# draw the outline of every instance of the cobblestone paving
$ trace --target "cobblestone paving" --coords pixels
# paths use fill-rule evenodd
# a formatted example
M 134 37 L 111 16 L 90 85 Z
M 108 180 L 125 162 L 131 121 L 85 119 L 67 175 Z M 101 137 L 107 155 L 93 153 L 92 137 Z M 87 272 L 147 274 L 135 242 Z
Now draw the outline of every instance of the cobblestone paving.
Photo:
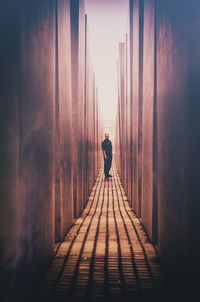
M 154 300 L 163 301 L 160 298 L 160 270 L 158 258 L 155 249 L 149 241 L 141 225 L 139 220 L 134 214 L 130 207 L 114 163 L 111 172 L 114 176 L 108 180 L 104 180 L 103 170 L 101 169 L 92 191 L 87 205 L 81 217 L 78 218 L 68 233 L 64 242 L 57 247 L 55 256 L 43 282 L 41 290 L 41 301 L 107 301 L 113 299 L 113 301 L 156 301 Z

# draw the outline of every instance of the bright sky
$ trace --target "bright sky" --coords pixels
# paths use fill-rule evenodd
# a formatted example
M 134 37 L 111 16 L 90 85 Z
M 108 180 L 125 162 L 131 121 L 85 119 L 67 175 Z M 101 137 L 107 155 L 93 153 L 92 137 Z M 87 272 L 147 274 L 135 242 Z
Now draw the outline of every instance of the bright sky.
M 85 0 L 85 6 L 88 17 L 90 52 L 91 53 L 93 70 L 96 77 L 96 85 L 98 86 L 99 96 L 99 104 L 103 119 L 110 120 L 115 119 L 117 110 L 117 72 L 116 61 L 118 60 L 119 48 L 119 42 L 124 42 L 128 27 L 128 12 L 129 0 Z

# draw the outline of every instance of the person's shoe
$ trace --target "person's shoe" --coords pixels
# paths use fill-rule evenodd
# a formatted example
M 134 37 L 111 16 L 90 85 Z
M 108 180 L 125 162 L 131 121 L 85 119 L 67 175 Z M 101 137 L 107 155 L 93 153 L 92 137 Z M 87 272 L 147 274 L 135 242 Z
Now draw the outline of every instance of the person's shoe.
M 113 177 L 113 176 L 109 174 L 109 177 Z
M 105 180 L 108 180 L 109 178 L 110 177 L 105 177 Z

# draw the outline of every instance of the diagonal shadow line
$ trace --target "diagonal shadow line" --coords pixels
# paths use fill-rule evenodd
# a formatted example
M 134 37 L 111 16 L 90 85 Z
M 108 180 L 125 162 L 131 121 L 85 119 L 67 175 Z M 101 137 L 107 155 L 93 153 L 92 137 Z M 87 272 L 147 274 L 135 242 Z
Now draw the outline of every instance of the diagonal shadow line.
M 72 249 L 74 243 L 86 219 L 89 215 L 91 211 L 94 204 L 94 200 L 91 203 L 90 207 L 86 215 L 84 216 L 83 221 L 82 221 L 71 242 L 67 252 L 64 258 L 64 260 L 61 268 L 59 272 L 55 282 L 51 289 L 49 294 L 47 295 L 47 299 L 50 298 L 53 302 L 55 297 L 56 289 L 57 287 L 61 277 L 64 271 L 65 266 L 67 262 L 69 255 Z M 95 191 L 94 197 L 95 199 L 96 194 L 98 190 L 98 186 L 97 184 Z M 96 212 L 96 207 L 95 210 Z M 97 208 L 97 205 L 96 206 Z
M 119 197 L 116 183 L 115 176 L 113 181 L 116 189 L 117 197 L 117 199 L 118 207 L 121 218 L 123 222 L 124 227 L 128 242 L 131 254 L 132 265 L 133 269 L 136 279 L 138 290 L 141 295 L 141 285 L 139 276 L 134 253 L 130 238 L 128 230 L 125 222 L 124 217 L 122 214 L 121 209 L 119 202 Z M 116 175 L 115 173 L 114 171 L 114 175 Z
M 114 221 L 115 225 L 115 229 L 117 237 L 118 251 L 118 266 L 120 278 L 121 292 L 122 296 L 126 295 L 125 294 L 124 277 L 122 265 L 122 257 L 121 248 L 119 232 L 117 222 L 116 215 L 114 207 L 114 198 L 113 189 L 113 185 L 112 186 L 112 205 Z M 112 183 L 113 184 L 113 180 Z
M 69 296 L 71 297 L 73 293 L 74 289 L 78 276 L 79 268 L 82 257 L 83 252 L 85 245 L 87 237 L 89 233 L 92 222 L 96 213 L 97 208 L 99 203 L 99 198 L 103 182 L 101 182 L 100 189 L 99 188 L 98 198 L 94 213 L 93 214 L 91 218 L 90 222 L 88 226 L 82 243 L 81 250 L 80 249 L 79 257 L 76 264 L 74 275 L 71 282 L 69 289 Z M 104 185 L 105 187 L 105 184 Z
M 103 211 L 104 202 L 105 196 L 105 183 L 104 181 L 103 197 L 101 206 L 101 210 L 98 218 L 98 222 L 97 226 L 96 233 L 94 241 L 93 249 L 90 264 L 89 275 L 87 287 L 86 294 L 86 298 L 85 296 L 86 301 L 90 300 L 91 298 L 91 293 L 93 281 L 94 272 L 95 256 L 96 252 L 96 248 L 99 236 L 100 223 Z
M 58 252 L 63 242 L 62 242 L 58 243 L 58 244 L 52 257 L 52 259 L 49 266 L 48 267 L 49 269 L 52 264 L 54 259 L 55 259 Z M 64 237 L 66 238 L 67 236 L 70 232 L 73 227 L 76 224 L 77 220 L 81 217 L 77 217 L 79 218 L 76 218 L 71 226 L 67 231 L 68 232 L 66 232 Z M 93 204 L 91 201 L 91 204 L 87 214 L 84 216 L 84 220 L 86 219 L 89 214 L 90 211 Z M 98 175 L 97 176 L 96 180 L 97 184 L 99 182 L 98 179 L 101 178 L 101 168 L 100 171 Z M 95 193 L 94 196 L 95 196 L 97 189 L 95 189 Z M 74 235 L 77 236 L 77 233 Z M 98 187 L 98 186 L 99 185 L 95 186 Z M 84 221 L 83 222 L 84 224 Z
M 108 259 L 109 241 L 109 208 L 109 188 L 107 191 L 107 204 L 106 221 L 106 235 L 105 250 L 104 267 L 104 292 L 105 300 L 107 299 L 109 292 L 109 282 L 108 265 Z
M 119 183 L 119 177 L 115 177 L 117 178 L 117 180 L 119 187 L 123 203 L 124 207 L 125 210 L 128 217 L 129 217 L 129 221 L 130 220 L 137 237 L 138 240 L 142 250 L 146 266 L 150 277 L 153 285 L 156 290 L 156 283 L 150 266 L 146 252 L 145 248 L 142 242 L 136 227 L 133 221 L 133 220 L 128 212 L 127 208 L 125 204 L 123 196 Z M 158 262 L 159 264 L 159 261 Z

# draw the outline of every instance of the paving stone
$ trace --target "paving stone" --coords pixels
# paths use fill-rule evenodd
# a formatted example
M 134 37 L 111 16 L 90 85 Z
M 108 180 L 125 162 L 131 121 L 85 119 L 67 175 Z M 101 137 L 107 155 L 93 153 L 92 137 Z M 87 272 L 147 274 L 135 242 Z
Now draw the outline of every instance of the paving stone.
M 149 241 L 140 222 L 131 209 L 119 177 L 116 171 L 114 162 L 112 172 L 113 178 L 105 182 L 102 168 L 99 174 L 86 207 L 80 218 L 76 220 L 74 224 L 68 233 L 63 243 L 54 247 L 55 257 L 45 277 L 42 285 L 43 301 L 107 301 L 112 299 L 125 302 L 126 298 L 131 301 L 150 301 L 156 285 L 157 287 L 161 285 L 159 260 L 154 247 Z

